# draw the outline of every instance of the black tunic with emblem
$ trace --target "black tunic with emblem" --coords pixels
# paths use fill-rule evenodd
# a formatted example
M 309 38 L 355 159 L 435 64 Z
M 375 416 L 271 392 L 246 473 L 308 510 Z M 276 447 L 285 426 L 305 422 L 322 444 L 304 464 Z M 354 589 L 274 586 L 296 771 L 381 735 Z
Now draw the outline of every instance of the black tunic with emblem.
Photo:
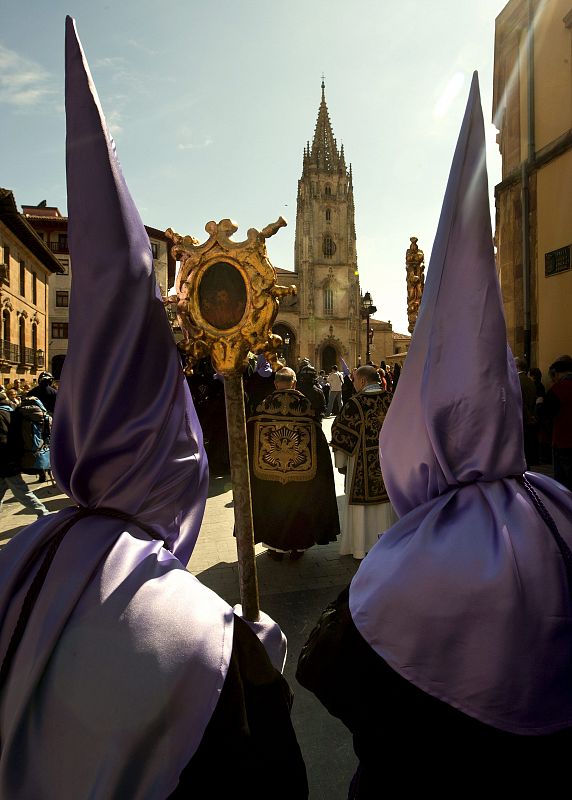
M 247 424 L 255 541 L 279 550 L 304 550 L 316 543 L 325 544 L 335 540 L 340 531 L 331 455 L 325 436 L 312 410 L 310 401 L 296 390 L 279 390 L 268 396 Z
M 348 475 L 346 491 L 350 505 L 363 505 L 385 503 L 389 501 L 383 480 L 379 459 L 379 434 L 391 401 L 391 395 L 375 384 L 371 384 L 347 400 L 332 425 L 332 446 L 354 459 L 352 474 Z

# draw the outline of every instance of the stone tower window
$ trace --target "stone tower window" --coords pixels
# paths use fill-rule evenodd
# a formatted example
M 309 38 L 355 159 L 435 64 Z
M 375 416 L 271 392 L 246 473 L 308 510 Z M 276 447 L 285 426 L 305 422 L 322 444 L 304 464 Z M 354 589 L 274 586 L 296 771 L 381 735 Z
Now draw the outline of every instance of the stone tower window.
M 336 246 L 331 236 L 325 235 L 323 243 L 323 253 L 326 258 L 330 258 L 334 255 L 336 250 Z
M 332 315 L 334 308 L 334 296 L 332 288 L 324 288 L 324 315 Z
M 327 196 L 331 196 L 332 192 L 331 191 L 331 187 L 328 183 L 325 187 L 325 195 Z
M 330 209 L 326 209 L 325 214 L 326 221 L 331 221 L 331 211 Z

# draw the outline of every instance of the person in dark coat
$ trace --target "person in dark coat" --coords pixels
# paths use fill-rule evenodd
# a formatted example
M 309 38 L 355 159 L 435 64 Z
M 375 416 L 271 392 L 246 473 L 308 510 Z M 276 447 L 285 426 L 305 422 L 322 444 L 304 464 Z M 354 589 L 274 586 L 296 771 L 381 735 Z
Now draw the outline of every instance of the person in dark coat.
M 310 401 L 312 409 L 317 419 L 321 424 L 326 408 L 326 402 L 324 394 L 318 383 L 316 370 L 311 364 L 306 364 L 300 370 L 297 375 L 296 388 Z
M 351 731 L 359 764 L 348 797 L 365 800 L 396 794 L 408 797 L 468 797 L 483 791 L 527 796 L 533 786 L 550 798 L 568 781 L 568 756 L 572 742 L 572 494 L 550 478 L 525 471 L 520 385 L 509 348 L 493 249 L 486 174 L 484 124 L 475 74 L 446 192 L 419 315 L 404 369 L 380 434 L 380 462 L 386 488 L 400 520 L 372 547 L 346 591 L 325 611 L 302 652 L 296 677 Z
M 257 354 L 253 369 L 244 377 L 244 386 L 246 397 L 245 409 L 248 417 L 255 414 L 259 405 L 264 401 L 266 397 L 274 391 L 274 373 L 271 366 L 263 354 Z
M 49 372 L 43 372 L 39 374 L 38 385 L 30 390 L 27 395 L 31 397 L 38 397 L 47 411 L 52 415 L 54 414 L 58 391 L 52 386 L 54 378 Z
M 23 449 L 21 460 L 22 471 L 26 474 L 36 474 L 40 482 L 45 482 L 48 476 L 52 479 L 51 467 L 50 444 L 52 418 L 39 398 L 32 395 L 27 395 L 22 398 L 21 405 L 15 410 L 14 414 L 22 431 Z
M 19 423 L 14 417 L 14 408 L 9 402 L 5 391 L 0 389 L 0 511 L 7 489 L 11 490 L 15 498 L 19 502 L 31 513 L 40 518 L 50 513 L 46 507 L 30 489 L 21 476 L 22 441 L 21 431 L 14 430 L 14 425 Z
M 572 357 L 568 355 L 562 355 L 549 367 L 554 376 L 554 382 L 546 394 L 543 408 L 545 412 L 545 416 L 552 424 L 552 438 L 554 473 L 555 479 L 572 491 Z
M 255 541 L 263 543 L 268 548 L 268 556 L 280 561 L 287 552 L 293 560 L 300 558 L 307 549 L 315 544 L 326 544 L 335 540 L 340 531 L 338 511 L 331 458 L 326 438 L 307 398 L 296 389 L 296 378 L 293 369 L 285 367 L 276 372 L 275 379 L 276 390 L 265 399 L 262 409 L 247 422 L 254 531 Z

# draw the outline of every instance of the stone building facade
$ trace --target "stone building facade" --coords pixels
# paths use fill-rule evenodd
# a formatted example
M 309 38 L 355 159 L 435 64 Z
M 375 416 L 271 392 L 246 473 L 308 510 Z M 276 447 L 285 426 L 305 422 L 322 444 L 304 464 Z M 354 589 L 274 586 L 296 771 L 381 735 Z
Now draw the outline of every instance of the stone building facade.
M 13 193 L 7 189 L 0 189 L 0 311 L 1 315 L 0 362 L 1 385 L 12 385 L 15 380 L 32 385 L 37 381 L 38 376 L 49 364 L 49 341 L 48 314 L 50 293 L 49 280 L 59 277 L 62 268 L 52 252 L 36 234 L 33 228 L 18 210 Z
M 47 367 L 57 379 L 60 376 L 68 346 L 69 299 L 71 287 L 71 263 L 69 254 L 67 232 L 68 218 L 62 215 L 58 208 L 48 206 L 43 202 L 36 206 L 23 206 L 23 215 L 56 258 L 62 268 L 61 273 L 53 276 L 50 281 L 50 300 L 48 312 L 49 360 Z M 155 274 L 163 295 L 167 293 L 174 280 L 175 262 L 170 252 L 170 242 L 162 231 L 145 225 L 148 234 L 153 255 Z
M 572 0 L 510 0 L 496 19 L 494 73 L 493 120 L 499 131 L 498 140 L 502 158 L 502 182 L 496 186 L 496 234 L 497 256 L 510 345 L 515 355 L 525 356 L 531 365 L 540 367 L 544 374 L 558 355 L 572 352 L 572 314 L 570 309 L 572 294 Z
M 283 354 L 289 364 L 295 367 L 299 358 L 308 357 L 317 368 L 327 370 L 335 364 L 340 366 L 342 358 L 351 367 L 365 361 L 365 322 L 363 317 L 357 259 L 353 181 L 351 164 L 347 166 L 343 144 L 339 148 L 333 133 L 325 97 L 325 87 L 322 81 L 322 92 L 312 145 L 308 142 L 303 154 L 302 175 L 298 182 L 294 272 L 278 269 L 278 283 L 298 285 L 298 297 L 282 300 L 274 331 L 284 338 Z M 395 351 L 391 323 L 371 320 L 375 331 L 375 358 L 381 360 Z

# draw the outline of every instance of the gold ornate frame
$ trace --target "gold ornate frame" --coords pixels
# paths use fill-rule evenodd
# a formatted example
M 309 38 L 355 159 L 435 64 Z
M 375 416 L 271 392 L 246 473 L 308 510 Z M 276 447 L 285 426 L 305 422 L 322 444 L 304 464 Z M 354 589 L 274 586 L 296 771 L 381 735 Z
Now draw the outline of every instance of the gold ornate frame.
M 280 297 L 296 293 L 296 286 L 285 287 L 276 284 L 276 271 L 268 259 L 265 241 L 287 223 L 281 216 L 277 221 L 260 231 L 250 227 L 245 241 L 235 242 L 230 238 L 239 228 L 230 218 L 208 223 L 204 228 L 210 237 L 203 245 L 191 236 L 182 237 L 169 228 L 165 233 L 173 242 L 172 255 L 182 263 L 176 284 L 177 297 L 166 298 L 166 302 L 176 303 L 178 319 L 185 339 L 180 347 L 187 357 L 189 369 L 201 357 L 210 355 L 215 369 L 225 376 L 242 374 L 250 352 L 262 352 L 271 364 L 277 366 L 277 351 L 282 343 L 281 337 L 271 332 L 278 310 Z M 246 298 L 242 314 L 231 326 L 219 326 L 206 316 L 201 287 L 210 270 L 218 264 L 226 264 L 235 269 L 244 283 Z M 225 293 L 232 299 L 230 290 Z

